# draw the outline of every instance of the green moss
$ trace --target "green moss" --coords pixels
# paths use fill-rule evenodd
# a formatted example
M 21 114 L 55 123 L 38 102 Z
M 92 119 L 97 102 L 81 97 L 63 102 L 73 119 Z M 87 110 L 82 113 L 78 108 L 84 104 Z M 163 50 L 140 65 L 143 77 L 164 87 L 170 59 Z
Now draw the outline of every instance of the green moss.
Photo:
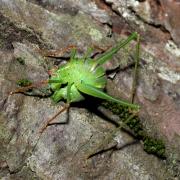
M 19 86 L 23 87 L 31 85 L 32 83 L 30 80 L 26 79 L 21 79 L 19 80 L 15 83 Z
M 143 141 L 144 145 L 144 150 L 149 153 L 158 155 L 160 157 L 164 158 L 165 156 L 165 146 L 162 140 L 154 139 L 153 139 L 149 137 L 145 137 Z
M 16 59 L 21 65 L 25 65 L 25 58 L 21 57 L 17 57 Z
M 36 88 L 30 87 L 24 91 L 22 92 L 25 94 L 31 96 L 46 97 L 50 97 L 52 94 L 52 90 L 51 92 L 50 86 L 44 86 L 42 87 L 37 85 L 37 87 Z M 25 79 L 21 79 L 16 82 L 16 83 L 18 86 L 25 87 L 32 85 L 33 82 L 31 80 Z
M 153 137 L 149 137 L 143 128 L 143 127 L 138 116 L 134 116 L 133 118 L 129 118 L 132 114 L 127 107 L 123 107 L 115 103 L 105 101 L 105 102 L 102 103 L 103 106 L 111 111 L 115 114 L 119 116 L 122 121 L 132 130 L 136 137 L 138 139 L 142 140 L 144 145 L 144 150 L 148 153 L 153 154 L 161 158 L 165 158 L 165 146 L 162 140 L 151 138 Z

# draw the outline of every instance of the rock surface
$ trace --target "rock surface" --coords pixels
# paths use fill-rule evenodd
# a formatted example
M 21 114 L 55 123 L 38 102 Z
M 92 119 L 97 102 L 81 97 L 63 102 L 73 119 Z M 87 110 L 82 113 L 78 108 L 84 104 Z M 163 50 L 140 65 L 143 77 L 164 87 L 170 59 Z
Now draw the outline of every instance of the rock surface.
M 142 36 L 142 42 L 141 46 L 144 51 L 141 52 L 141 65 L 142 69 L 139 76 L 139 84 L 137 92 L 137 99 L 143 104 L 143 108 L 141 112 L 142 119 L 149 119 L 144 121 L 144 126 L 151 135 L 163 137 L 167 144 L 167 148 L 170 154 L 175 150 L 179 160 L 180 138 L 180 121 L 179 117 L 180 113 L 180 97 L 179 99 L 180 91 L 179 92 L 180 84 L 180 49 L 178 48 L 179 42 L 178 44 L 179 23 L 178 19 L 179 15 L 179 11 L 177 10 L 180 4 L 175 1 L 153 1 L 149 0 L 141 1 L 130 0 L 121 2 L 123 1 L 106 0 L 115 12 L 122 16 L 125 20 L 125 24 L 117 18 L 113 19 L 114 28 L 112 29 L 117 33 L 126 33 L 133 30 L 139 31 Z M 128 97 L 129 93 L 130 85 L 133 79 L 125 73 L 122 74 L 118 74 L 115 79 L 115 83 L 114 87 L 118 87 L 119 93 L 117 91 L 116 95 L 121 94 L 124 92 L 128 92 L 123 96 Z M 173 21 L 169 22 L 171 18 Z
M 23 78 L 37 82 L 48 78 L 48 70 L 56 61 L 52 59 L 45 59 L 37 49 L 62 48 L 72 44 L 78 47 L 80 56 L 90 46 L 98 47 L 104 50 L 114 45 L 117 40 L 135 30 L 142 34 L 142 57 L 136 101 L 140 103 L 142 107 L 140 114 L 142 118 L 144 127 L 149 134 L 165 140 L 167 148 L 167 159 L 174 162 L 180 159 L 178 150 L 180 146 L 180 126 L 179 115 L 180 76 L 179 72 L 180 62 L 180 51 L 176 45 L 179 41 L 172 42 L 171 36 L 176 39 L 178 33 L 175 25 L 165 26 L 169 32 L 164 32 L 159 28 L 150 24 L 160 24 L 157 19 L 152 18 L 151 12 L 146 11 L 147 15 L 137 10 L 150 2 L 127 1 L 126 5 L 119 1 L 107 0 L 105 5 L 100 1 L 81 0 L 53 1 L 45 0 L 41 1 L 9 0 L 0 0 L 0 44 L 1 48 L 0 55 L 1 59 L 0 66 L 0 84 L 1 88 L 0 95 L 0 141 L 2 145 L 0 149 L 0 177 L 6 179 L 131 179 L 170 179 L 177 175 L 173 174 L 165 162 L 152 155 L 148 155 L 143 149 L 141 143 L 134 143 L 133 137 L 121 130 L 109 145 L 111 149 L 87 159 L 88 155 L 95 151 L 98 145 L 115 126 L 87 109 L 80 107 L 71 107 L 69 113 L 65 112 L 56 119 L 56 123 L 70 121 L 66 124 L 50 125 L 40 137 L 39 130 L 45 121 L 58 111 L 63 104 L 53 104 L 49 98 L 34 97 L 21 94 L 8 95 L 10 91 L 16 89 L 16 81 Z M 111 94 L 121 98 L 129 98 L 132 80 L 132 58 L 129 63 L 129 53 L 119 53 L 105 66 L 110 71 L 120 66 L 120 70 L 108 84 L 107 89 Z M 123 61 L 119 61 L 119 57 L 123 58 Z M 118 142 L 120 148 L 115 147 Z

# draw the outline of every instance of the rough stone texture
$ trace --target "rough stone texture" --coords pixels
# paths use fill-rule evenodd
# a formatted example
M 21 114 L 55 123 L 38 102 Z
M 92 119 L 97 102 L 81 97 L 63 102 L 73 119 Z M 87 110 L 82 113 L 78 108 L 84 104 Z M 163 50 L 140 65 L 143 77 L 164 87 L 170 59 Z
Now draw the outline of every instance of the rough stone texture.
M 77 46 L 81 54 L 90 46 L 106 49 L 111 46 L 120 38 L 119 33 L 123 36 L 131 31 L 138 30 L 142 35 L 142 56 L 138 90 L 137 91 L 137 100 L 142 106 L 141 115 L 144 125 L 148 132 L 156 137 L 161 137 L 165 139 L 168 150 L 168 157 L 172 160 L 177 161 L 179 157 L 179 146 L 180 124 L 178 119 L 179 115 L 179 83 L 180 77 L 179 72 L 179 50 L 170 39 L 171 35 L 145 22 L 133 13 L 132 8 L 139 7 L 143 4 L 136 1 L 128 1 L 124 4 L 120 1 L 111 1 L 113 10 L 105 4 L 99 1 L 50 1 L 0 0 L 1 27 L 0 44 L 2 48 L 0 55 L 1 59 L 0 66 L 0 84 L 1 88 L 0 95 L 0 141 L 3 145 L 0 149 L 0 177 L 8 179 L 30 179 L 41 179 L 160 179 L 171 178 L 165 163 L 154 156 L 146 154 L 139 143 L 134 144 L 132 137 L 124 132 L 120 131 L 110 145 L 114 147 L 119 141 L 120 150 L 114 151 L 106 151 L 87 160 L 87 156 L 96 149 L 98 145 L 114 126 L 93 113 L 83 108 L 72 107 L 68 117 L 66 111 L 57 118 L 55 122 L 65 122 L 69 116 L 69 124 L 52 125 L 40 136 L 38 132 L 45 121 L 61 108 L 61 104 L 53 104 L 50 99 L 46 98 L 31 97 L 20 94 L 9 96 L 9 92 L 16 89 L 16 80 L 26 78 L 36 81 L 47 79 L 47 72 L 54 62 L 43 58 L 37 48 L 61 48 L 73 43 Z M 115 77 L 113 81 L 109 81 L 107 89 L 110 93 L 119 97 L 129 97 L 132 80 L 132 58 L 127 62 L 131 50 L 127 49 L 123 54 L 118 53 L 114 60 L 106 64 L 106 68 L 111 70 L 121 65 L 121 70 Z M 153 20 L 150 13 L 143 18 L 150 24 Z M 25 65 L 20 64 L 17 60 L 18 57 L 23 57 Z M 109 34 L 111 30 L 108 25 L 112 24 L 113 34 Z M 118 56 L 122 57 L 123 61 L 119 62 Z M 117 12 L 125 18 L 120 18 Z M 130 21 L 133 26 L 128 26 Z M 111 39 L 109 35 L 114 35 Z M 128 142 L 130 146 L 125 146 Z M 120 31 L 118 26 L 122 27 Z
M 112 0 L 106 0 L 106 2 L 112 4 L 112 8 L 119 13 L 124 17 L 132 20 L 137 22 L 134 23 L 138 23 L 142 28 L 145 25 L 141 22 L 143 21 L 148 24 L 169 32 L 171 34 L 172 38 L 177 45 L 180 46 L 180 29 L 179 31 L 180 25 L 179 21 L 180 15 L 180 5 L 179 1 L 173 0 L 146 0 L 142 1 L 130 0 L 123 1 L 119 0 L 116 1 Z M 142 20 L 138 22 L 136 18 Z
M 38 2 L 40 5 L 52 10 L 52 9 L 57 12 L 60 11 L 66 13 L 68 13 L 74 15 L 80 11 L 81 11 L 91 16 L 98 21 L 99 21 L 102 23 L 108 23 L 110 20 L 110 18 L 108 14 L 105 10 L 101 9 L 99 9 L 94 1 L 88 0 L 60 0 L 62 1 L 56 0 L 52 0 L 54 1 L 48 0 L 44 0 L 39 3 L 37 0 L 31 0 L 31 2 L 34 2 L 38 4 Z
M 180 7 L 180 3 L 179 1 L 169 0 L 164 0 L 166 1 L 160 0 L 161 4 L 164 14 L 164 25 L 166 28 L 171 34 L 173 39 L 178 45 L 180 48 L 180 23 L 178 19 L 180 18 L 180 10 L 179 12 Z
M 115 12 L 124 17 L 125 23 L 123 24 L 118 18 L 114 18 L 113 22 L 114 26 L 113 30 L 117 33 L 125 33 L 129 32 L 129 29 L 138 31 L 142 36 L 142 41 L 141 48 L 146 51 L 141 52 L 141 66 L 143 68 L 139 76 L 139 86 L 137 92 L 137 97 L 144 107 L 141 112 L 142 121 L 148 132 L 152 135 L 152 134 L 157 137 L 163 136 L 167 144 L 168 153 L 172 153 L 175 147 L 176 155 L 180 158 L 179 152 L 180 146 L 180 118 L 179 120 L 180 110 L 179 98 L 180 92 L 179 90 L 180 86 L 180 50 L 177 45 L 178 45 L 179 22 L 178 20 L 179 12 L 178 8 L 180 4 L 176 1 L 153 1 L 149 0 L 143 1 L 137 1 L 133 0 L 123 1 L 106 0 Z M 117 96 L 126 92 L 125 97 L 128 97 L 130 91 L 127 91 L 130 87 L 132 80 L 130 76 L 123 72 L 123 73 L 117 75 L 115 79 L 115 87 L 119 86 L 118 90 L 119 92 L 115 93 Z M 168 26 L 168 28 L 166 24 L 172 24 Z M 173 21 L 169 22 L 171 18 Z M 113 89 L 112 86 L 109 90 Z

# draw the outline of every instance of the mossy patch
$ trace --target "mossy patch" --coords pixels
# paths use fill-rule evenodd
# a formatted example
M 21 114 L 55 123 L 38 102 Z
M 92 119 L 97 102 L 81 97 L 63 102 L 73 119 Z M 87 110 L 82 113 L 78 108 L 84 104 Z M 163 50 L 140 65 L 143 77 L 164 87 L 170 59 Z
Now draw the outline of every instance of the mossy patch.
M 143 127 L 138 116 L 134 116 L 133 118 L 128 118 L 133 115 L 132 114 L 127 107 L 123 107 L 115 103 L 106 101 L 102 103 L 103 106 L 111 111 L 115 114 L 119 116 L 122 121 L 132 130 L 135 135 L 136 138 L 143 141 L 144 149 L 147 153 L 156 155 L 157 156 L 161 158 L 165 158 L 165 146 L 163 141 L 162 140 L 153 138 L 147 135 L 147 134 L 143 128 Z
M 38 83 L 37 85 L 36 83 L 34 88 L 33 86 L 28 89 L 27 89 L 24 91 L 22 91 L 24 95 L 25 94 L 29 96 L 47 97 L 50 97 L 52 94 L 52 90 L 51 92 L 50 86 L 43 86 L 42 88 L 40 83 L 38 88 Z M 34 83 L 30 80 L 28 79 L 21 79 L 17 81 L 16 80 L 16 84 L 21 87 L 25 87 L 30 86 Z
M 165 146 L 162 140 L 156 139 L 154 139 L 150 137 L 146 136 L 143 141 L 144 145 L 144 150 L 149 153 L 154 154 L 155 154 L 159 157 L 165 158 Z
M 32 84 L 32 81 L 31 81 L 27 79 L 21 79 L 19 80 L 15 83 L 19 86 L 24 87 L 28 86 Z
M 21 57 L 17 57 L 16 59 L 21 65 L 25 65 L 25 58 Z

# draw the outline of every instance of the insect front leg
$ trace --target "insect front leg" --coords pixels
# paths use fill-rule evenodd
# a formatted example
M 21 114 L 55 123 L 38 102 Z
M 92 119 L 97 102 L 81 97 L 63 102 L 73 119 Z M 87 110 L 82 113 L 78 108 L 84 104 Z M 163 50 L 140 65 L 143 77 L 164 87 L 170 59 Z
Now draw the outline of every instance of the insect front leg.
M 95 60 L 94 67 L 95 68 L 99 65 L 101 65 L 110 60 L 111 60 L 114 55 L 122 48 L 123 48 L 128 45 L 131 41 L 136 40 L 137 40 L 138 36 L 139 36 L 137 32 L 134 32 L 126 39 L 118 42 L 116 46 L 110 49 L 109 51 L 105 52 Z
M 42 87 L 40 86 L 47 85 L 48 84 L 48 80 L 44 80 L 36 83 L 31 83 L 23 87 L 19 88 L 14 91 L 11 91 L 10 94 L 11 95 L 18 93 L 24 93 L 29 90 L 35 88 Z

